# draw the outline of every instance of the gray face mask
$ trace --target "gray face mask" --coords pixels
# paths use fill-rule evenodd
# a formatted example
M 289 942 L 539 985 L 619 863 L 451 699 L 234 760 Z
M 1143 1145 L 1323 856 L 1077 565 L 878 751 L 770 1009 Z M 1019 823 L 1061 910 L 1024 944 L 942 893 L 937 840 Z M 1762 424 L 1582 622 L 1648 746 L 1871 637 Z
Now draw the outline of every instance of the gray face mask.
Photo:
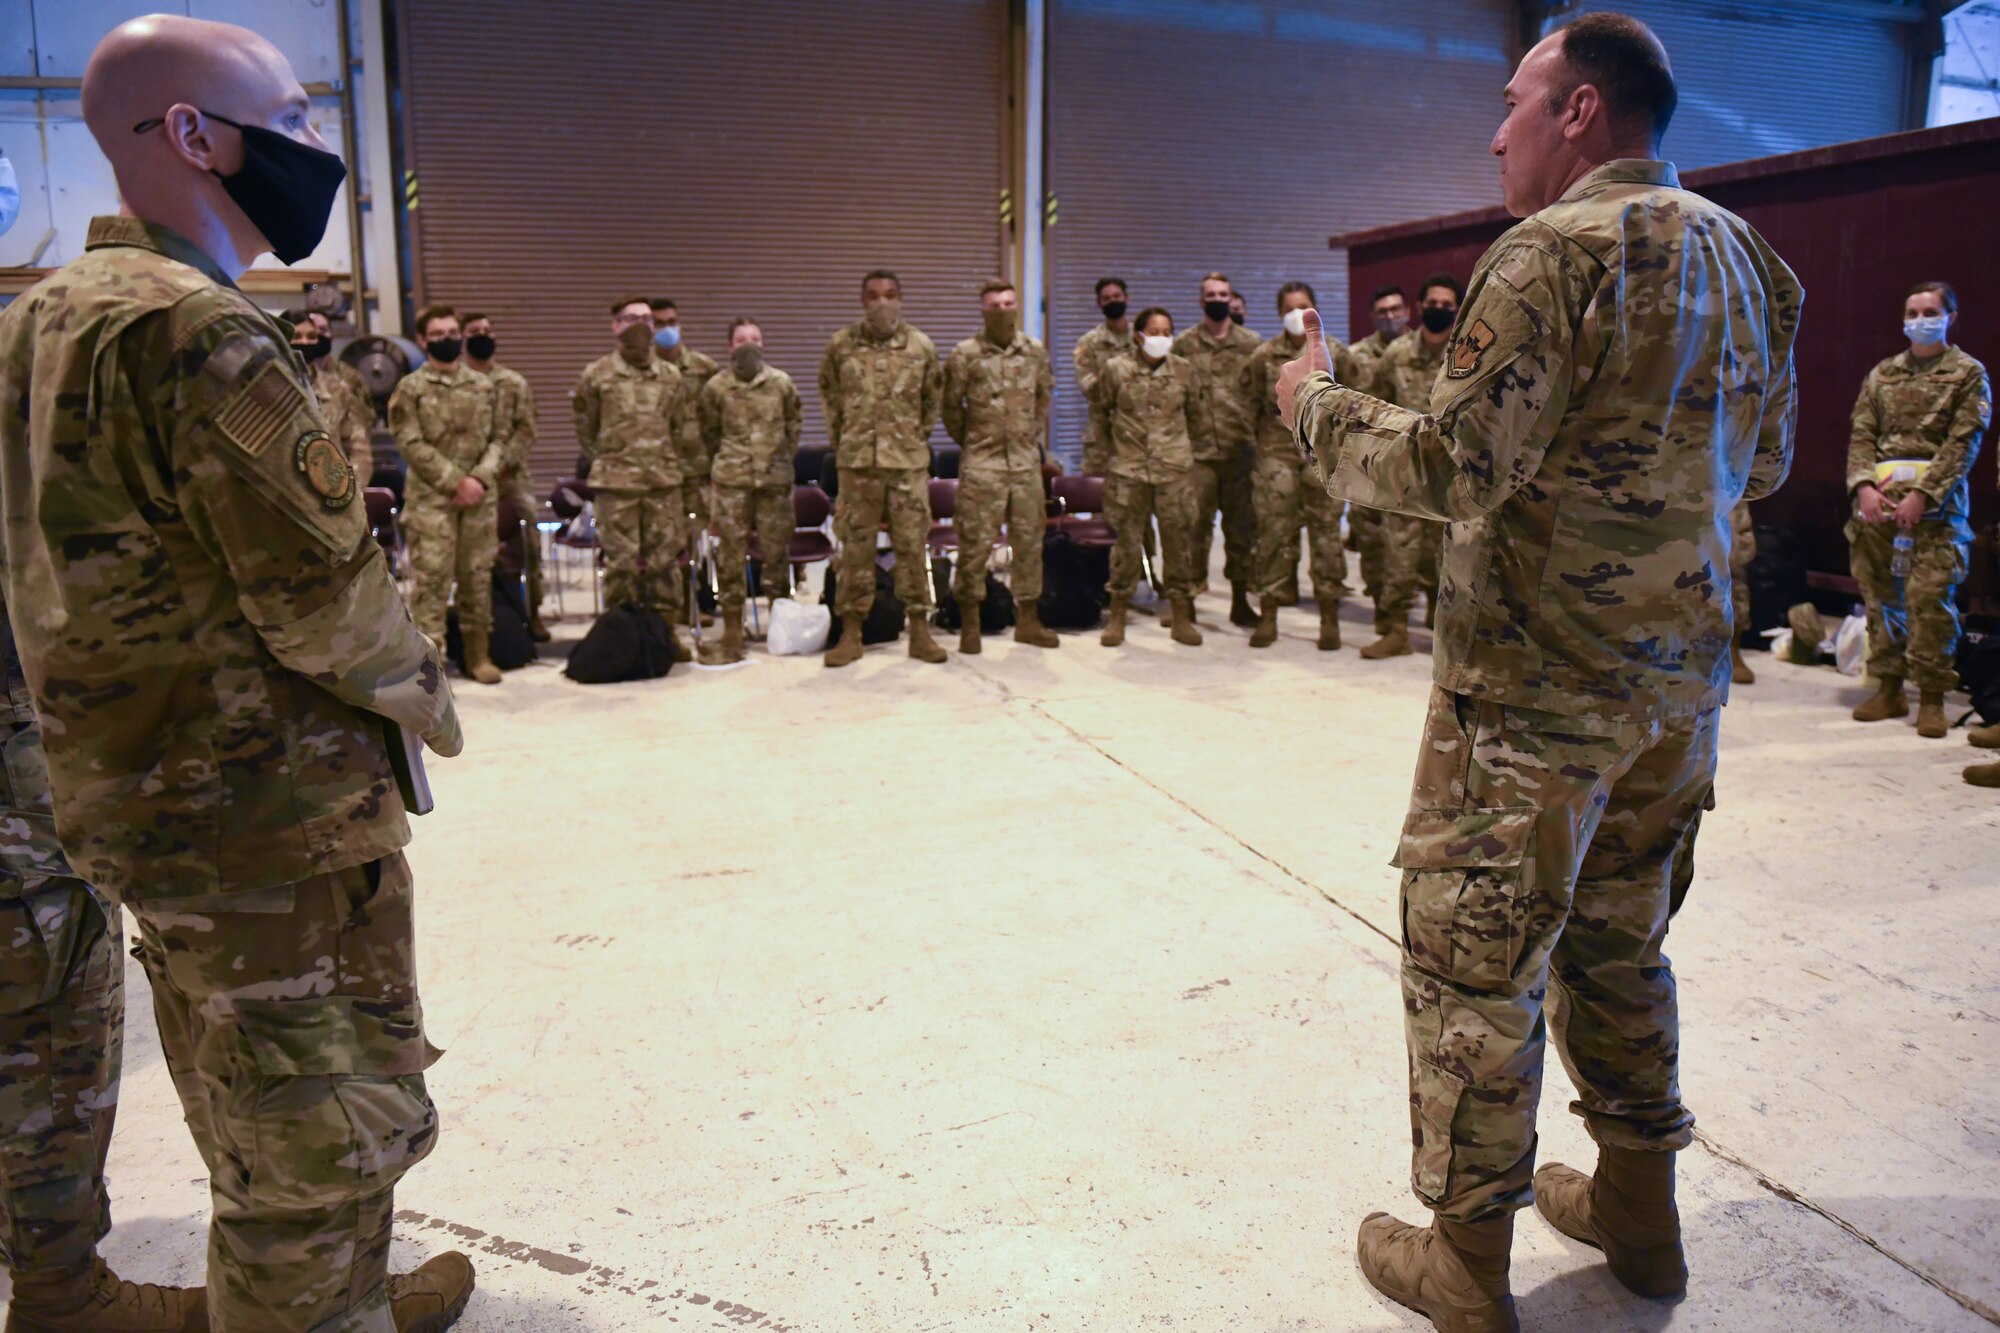
M 732 368 L 739 379 L 746 381 L 754 379 L 763 367 L 763 349 L 755 343 L 745 343 L 732 351 L 731 356 Z

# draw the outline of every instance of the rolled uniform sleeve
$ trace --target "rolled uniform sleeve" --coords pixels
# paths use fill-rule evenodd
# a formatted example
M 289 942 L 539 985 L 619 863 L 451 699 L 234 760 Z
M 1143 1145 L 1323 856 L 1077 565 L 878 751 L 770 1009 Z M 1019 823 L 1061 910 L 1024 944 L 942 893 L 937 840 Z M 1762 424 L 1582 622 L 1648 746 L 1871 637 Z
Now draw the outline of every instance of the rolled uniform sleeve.
M 601 413 L 601 408 L 598 387 L 586 373 L 579 381 L 572 393 L 572 404 L 574 428 L 581 458 L 586 461 L 594 460 L 598 441 Z
M 802 402 L 794 383 L 788 375 L 783 382 L 782 407 L 784 424 L 785 446 L 787 454 L 795 454 L 801 441 L 803 430 L 803 419 Z
M 1877 375 L 1872 370 L 1866 378 L 1851 414 L 1846 477 L 1847 490 L 1851 496 L 1865 483 L 1873 483 L 1881 428 Z
M 1034 434 L 1041 455 L 1046 460 L 1049 453 L 1049 433 L 1053 386 L 1053 372 L 1050 360 L 1045 353 L 1039 357 L 1037 367 Z
M 927 440 L 933 428 L 940 419 L 944 389 L 944 378 L 939 358 L 933 349 L 925 358 L 922 383 L 920 411 L 917 434 L 919 440 Z
M 968 358 L 955 348 L 943 365 L 941 410 L 943 423 L 948 435 L 961 446 L 965 445 L 968 420 L 968 414 L 965 401 L 969 381 Z
M 453 493 L 466 473 L 443 452 L 430 443 L 423 428 L 420 401 L 426 379 L 413 373 L 401 381 L 392 395 L 389 406 L 389 419 L 394 440 L 406 465 L 434 489 L 445 494 Z
M 1331 494 L 1368 507 L 1446 521 L 1467 521 L 1496 508 L 1537 473 L 1569 402 L 1574 369 L 1569 356 L 1575 318 L 1564 299 L 1558 257 L 1525 243 L 1497 256 L 1475 279 L 1449 348 L 1430 415 L 1399 407 L 1336 385 L 1324 370 L 1307 377 L 1299 391 L 1295 438 L 1308 460 L 1317 462 Z
M 341 477 L 316 446 L 333 447 L 311 394 L 296 380 L 269 332 L 241 317 L 223 317 L 197 327 L 176 351 L 188 376 L 167 380 L 148 407 L 157 437 L 166 442 L 177 474 L 189 479 L 177 496 L 193 536 L 232 576 L 241 613 L 276 661 L 344 701 L 410 728 L 440 754 L 457 754 L 463 744 L 440 649 L 417 630 L 367 524 L 351 468 Z
M 841 445 L 843 410 L 840 380 L 839 339 L 837 334 L 823 355 L 818 374 L 818 384 L 827 431 L 829 445 L 837 451 Z
M 490 493 L 495 489 L 499 475 L 508 462 L 512 434 L 511 423 L 501 421 L 499 412 L 500 396 L 496 386 L 490 393 L 492 405 L 491 418 L 492 422 L 487 443 L 479 458 L 467 474 L 479 482 L 484 490 Z
M 1968 377 L 1954 398 L 1945 439 L 1915 488 L 1930 498 L 1933 507 L 1941 505 L 1959 485 L 1976 460 L 1981 441 L 1991 422 L 1991 394 L 1989 376 L 1981 373 Z
M 514 404 L 514 417 L 507 449 L 506 469 L 528 472 L 538 428 L 537 408 L 532 387 L 523 375 L 517 382 L 518 397 Z
M 1773 255 L 1766 266 L 1765 285 L 1770 294 L 1771 324 L 1767 330 L 1769 363 L 1777 367 L 1766 389 L 1763 413 L 1744 498 L 1757 501 L 1775 492 L 1788 477 L 1793 461 L 1797 418 L 1796 379 L 1794 343 L 1805 297 L 1801 286 L 1787 267 Z
M 668 426 L 676 452 L 680 460 L 682 476 L 691 483 L 707 470 L 709 455 L 705 448 L 694 391 L 694 380 L 682 373 L 674 386 L 668 413 Z

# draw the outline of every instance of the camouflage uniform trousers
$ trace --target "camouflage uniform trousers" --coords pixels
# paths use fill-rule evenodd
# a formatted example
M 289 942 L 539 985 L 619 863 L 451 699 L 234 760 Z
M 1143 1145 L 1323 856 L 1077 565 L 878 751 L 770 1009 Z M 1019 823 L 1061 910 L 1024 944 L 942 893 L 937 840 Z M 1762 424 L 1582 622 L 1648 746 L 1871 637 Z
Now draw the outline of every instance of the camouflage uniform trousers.
M 761 552 L 761 589 L 764 596 L 775 598 L 790 596 L 791 566 L 788 555 L 795 524 L 792 489 L 789 485 L 751 487 L 716 485 L 714 495 L 714 523 L 719 540 L 718 569 L 718 604 L 725 609 L 741 607 L 746 599 L 749 541 L 754 532 Z
M 896 592 L 908 614 L 929 613 L 933 608 L 932 584 L 928 570 L 928 540 L 931 521 L 927 469 L 842 467 L 840 471 L 833 527 L 840 549 L 835 612 L 844 620 L 865 618 L 875 598 L 876 535 L 886 518 L 896 562 L 894 574 Z
M 456 605 L 462 633 L 491 632 L 491 575 L 498 547 L 498 496 L 490 491 L 478 504 L 462 507 L 428 498 L 410 505 L 401 516 L 401 527 L 408 546 L 412 580 L 410 607 L 416 627 L 440 645 L 445 642 L 449 606 Z
M 1383 514 L 1382 519 L 1384 565 L 1381 596 L 1378 603 L 1378 618 L 1391 625 L 1406 622 L 1420 592 L 1427 594 L 1429 607 L 1436 607 L 1440 582 L 1440 568 L 1445 525 L 1441 522 L 1400 514 Z
M 139 956 L 151 979 L 163 1051 L 189 1127 L 210 1171 L 212 1212 L 207 1261 L 209 1320 L 218 1333 L 394 1333 L 385 1288 L 395 1185 L 435 1144 L 439 1124 L 422 1073 L 438 1055 L 424 1037 L 415 970 L 412 879 L 407 861 L 400 853 L 293 885 L 197 900 L 136 905 Z
M 1876 679 L 1907 679 L 1921 691 L 1949 692 L 1959 685 L 1954 661 L 1961 630 L 1955 595 L 1969 568 L 1969 546 L 1957 540 L 1947 523 L 1920 521 L 1914 529 L 1910 572 L 1906 580 L 1897 580 L 1892 571 L 1896 526 L 1892 523 L 1867 524 L 1856 518 L 1847 525 L 1852 571 L 1864 599 L 1869 649 L 1868 672 Z
M 86 1263 L 111 1224 L 103 1173 L 118 1097 L 124 1014 L 122 914 L 71 874 L 56 846 L 50 791 L 37 722 L 0 722 L 4 790 L 0 788 L 0 1060 L 0 1255 L 10 1270 L 72 1268 Z
M 1250 583 L 1256 576 L 1256 519 L 1253 494 L 1253 452 L 1247 444 L 1233 451 L 1227 459 L 1196 461 L 1191 475 L 1197 506 L 1192 536 L 1197 585 L 1206 580 L 1217 511 L 1221 514 L 1224 550 L 1224 578 L 1229 584 Z
M 1735 632 L 1739 638 L 1753 627 L 1752 602 L 1749 569 L 1757 554 L 1755 534 L 1746 527 L 1739 530 L 1732 543 L 1730 561 Z
M 531 614 L 539 611 L 544 592 L 540 534 L 537 525 L 542 509 L 541 499 L 533 491 L 531 477 L 524 471 L 517 471 L 501 477 L 500 492 L 513 503 L 525 525 L 522 535 L 523 567 L 527 593 L 527 603 Z
M 713 516 L 710 497 L 711 476 L 684 479 L 682 489 L 683 509 L 689 520 L 689 531 L 692 536 L 710 529 Z
M 1192 598 L 1197 584 L 1198 491 L 1197 468 L 1160 485 L 1116 474 L 1105 479 L 1105 512 L 1116 539 L 1111 558 L 1108 592 L 1113 599 L 1130 599 L 1141 576 L 1143 541 L 1152 521 L 1157 519 L 1165 569 L 1159 572 L 1168 598 Z
M 1385 529 L 1388 516 L 1382 511 L 1351 503 L 1346 514 L 1353 547 L 1358 551 L 1364 594 L 1378 605 L 1378 629 L 1382 628 L 1379 608 L 1383 598 L 1385 570 Z
M 1254 473 L 1254 494 L 1258 525 L 1255 591 L 1264 597 L 1279 598 L 1296 575 L 1302 523 L 1308 531 L 1314 599 L 1323 609 L 1348 596 L 1346 553 L 1341 543 L 1340 526 L 1342 502 L 1331 497 L 1318 479 L 1317 467 L 1295 458 L 1258 457 Z
M 982 600 L 986 594 L 986 575 L 991 555 L 1005 522 L 1012 553 L 1010 588 L 1017 605 L 1040 598 L 1043 588 L 1043 544 L 1047 520 L 1047 503 L 1041 471 L 1007 471 L 979 469 L 962 473 L 955 522 L 960 542 L 954 594 L 961 605 Z
M 682 582 L 676 561 L 687 542 L 686 513 L 682 488 L 665 490 L 596 490 L 594 504 L 596 521 L 605 561 L 604 599 L 607 606 L 642 605 L 658 612 L 671 623 L 677 620 L 683 606 Z
M 1677 1150 L 1691 1143 L 1693 1122 L 1678 1091 L 1678 993 L 1662 946 L 1715 770 L 1719 710 L 1652 721 L 1571 717 L 1434 690 L 1399 854 L 1405 1007 L 1414 1149 L 1413 1186 L 1420 1199 L 1446 1219 L 1477 1223 L 1530 1203 L 1545 1041 L 1550 1029 L 1582 1099 L 1573 1105 L 1596 1142 L 1636 1150 Z

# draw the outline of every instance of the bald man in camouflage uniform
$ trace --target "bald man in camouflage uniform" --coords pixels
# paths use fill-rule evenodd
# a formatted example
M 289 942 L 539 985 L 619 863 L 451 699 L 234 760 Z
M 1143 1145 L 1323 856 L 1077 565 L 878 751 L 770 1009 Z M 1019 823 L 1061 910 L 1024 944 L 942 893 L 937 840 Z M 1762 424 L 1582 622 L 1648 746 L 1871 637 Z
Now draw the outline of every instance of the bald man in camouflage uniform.
M 213 1182 L 208 1304 L 217 1329 L 389 1331 L 401 1289 L 385 1277 L 396 1180 L 431 1151 L 438 1122 L 422 1076 L 437 1054 L 425 1039 L 415 973 L 407 820 L 391 765 L 385 719 L 453 755 L 462 743 L 439 649 L 413 624 L 368 528 L 356 483 L 280 326 L 244 298 L 210 257 L 180 235 L 130 216 L 94 219 L 84 256 L 21 297 L 0 318 L 6 600 L 46 742 L 57 827 L 74 870 L 135 912 L 167 1065 Z M 471 1266 L 457 1257 L 458 1307 L 471 1290 Z
M 1258 622 L 1249 602 L 1249 583 L 1255 571 L 1256 520 L 1253 493 L 1254 426 L 1257 404 L 1244 383 L 1244 370 L 1261 343 L 1257 336 L 1228 318 L 1229 280 L 1214 272 L 1203 279 L 1201 294 L 1205 319 L 1177 338 L 1173 352 L 1190 363 L 1197 375 L 1198 428 L 1193 439 L 1197 512 L 1193 536 L 1197 583 L 1205 583 L 1216 513 L 1221 512 L 1225 554 L 1224 575 L 1231 587 L 1231 623 L 1250 628 Z
M 1398 407 L 1337 385 L 1303 358 L 1289 374 L 1298 438 L 1337 497 L 1450 524 L 1431 706 L 1398 855 L 1416 1192 L 1436 1219 L 1425 1231 L 1377 1214 L 1361 1225 L 1359 1260 L 1373 1285 L 1448 1329 L 1518 1329 L 1507 1276 L 1514 1212 L 1534 1199 L 1555 1227 L 1604 1248 L 1614 1275 L 1641 1294 L 1670 1295 L 1686 1286 L 1673 1184 L 1674 1153 L 1691 1142 L 1693 1119 L 1680 1098 L 1675 980 L 1663 948 L 1677 872 L 1714 779 L 1719 713 L 1730 683 L 1729 510 L 1771 492 L 1788 473 L 1795 422 L 1792 350 L 1803 293 L 1784 263 L 1745 222 L 1680 187 L 1672 164 L 1613 151 L 1599 164 L 1547 129 L 1503 163 L 1531 183 L 1510 187 L 1509 206 L 1526 218 L 1489 249 L 1474 274 L 1428 411 Z M 1547 993 L 1547 1016 L 1601 1155 L 1596 1177 L 1534 1163 Z M 1523 60 L 1508 125 L 1579 112 L 1543 89 L 1564 76 L 1561 32 Z M 1529 154 L 1551 141 L 1582 157 L 1569 186 Z M 1655 51 L 1650 33 L 1617 15 L 1590 15 L 1584 22 Z
M 706 451 L 713 461 L 715 519 L 719 540 L 719 605 L 723 616 L 722 661 L 741 661 L 743 654 L 742 623 L 749 541 L 755 534 L 762 552 L 762 591 L 773 600 L 790 595 L 790 545 L 796 525 L 793 499 L 795 458 L 802 432 L 802 405 L 792 377 L 764 361 L 761 328 L 752 321 L 740 319 L 732 330 L 731 368 L 707 380 L 697 405 Z
M 980 612 L 992 550 L 1005 525 L 1012 551 L 1011 589 L 1016 607 L 1015 641 L 1050 649 L 1061 641 L 1039 621 L 1047 506 L 1043 475 L 1053 376 L 1046 347 L 1019 329 L 1019 295 L 1011 283 L 992 281 L 981 290 L 983 332 L 959 343 L 945 363 L 941 412 L 945 429 L 961 445 L 960 482 L 955 522 L 959 539 L 955 594 L 961 614 L 961 652 L 981 652 Z
M 1913 678 L 1920 692 L 1918 733 L 1929 739 L 1943 738 L 1949 731 L 1943 696 L 1958 686 L 1955 658 L 1960 629 L 1955 593 L 1968 572 L 1971 541 L 1969 473 L 1991 419 L 1991 389 L 1985 366 L 1941 337 L 1936 351 L 1919 358 L 1915 346 L 1876 365 L 1867 376 L 1852 413 L 1846 482 L 1855 507 L 1846 528 L 1853 572 L 1861 590 L 1868 623 L 1869 672 L 1878 682 L 1878 693 L 1853 710 L 1854 720 L 1868 722 L 1908 715 L 1904 679 Z M 1905 297 L 1908 309 L 1928 295 L 1927 308 L 1956 316 L 1956 296 L 1939 284 L 1917 288 Z M 1900 531 L 1911 538 L 1908 576 L 1896 575 L 1894 542 Z

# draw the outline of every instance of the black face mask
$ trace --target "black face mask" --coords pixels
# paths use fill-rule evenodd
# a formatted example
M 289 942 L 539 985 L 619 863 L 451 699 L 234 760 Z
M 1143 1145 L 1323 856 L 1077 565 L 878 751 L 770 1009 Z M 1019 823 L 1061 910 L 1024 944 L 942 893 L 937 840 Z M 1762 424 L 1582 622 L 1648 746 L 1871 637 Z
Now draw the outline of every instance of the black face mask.
M 216 173 L 225 191 L 260 232 L 280 262 L 290 266 L 311 255 L 324 236 L 337 192 L 348 172 L 339 157 L 263 127 L 242 124 L 204 109 L 201 114 L 241 131 L 245 158 L 237 174 L 225 177 Z M 153 118 L 134 127 L 135 132 L 144 133 L 164 125 L 164 118 Z
M 444 338 L 426 342 L 426 350 L 431 359 L 440 364 L 448 364 L 457 360 L 462 352 L 462 340 L 457 338 Z
M 1244 313 L 1231 309 L 1230 316 L 1232 322 L 1237 325 L 1244 325 L 1246 317 Z
M 495 339 L 489 335 L 473 335 L 465 340 L 465 350 L 472 358 L 480 360 L 488 360 L 492 358 L 496 348 Z
M 1114 322 L 1124 319 L 1129 304 L 1124 301 L 1112 301 L 1104 304 L 1101 309 L 1106 321 Z
M 331 344 L 325 340 L 319 340 L 308 344 L 295 344 L 295 349 L 308 364 L 316 363 L 329 355 L 331 351 Z
M 1204 314 L 1210 322 L 1218 322 L 1229 318 L 1230 314 L 1229 302 L 1225 301 L 1210 301 L 1203 303 Z
M 1421 319 L 1425 329 L 1434 334 L 1448 332 L 1454 323 L 1456 318 L 1456 311 L 1440 307 L 1425 306 L 1421 313 Z

